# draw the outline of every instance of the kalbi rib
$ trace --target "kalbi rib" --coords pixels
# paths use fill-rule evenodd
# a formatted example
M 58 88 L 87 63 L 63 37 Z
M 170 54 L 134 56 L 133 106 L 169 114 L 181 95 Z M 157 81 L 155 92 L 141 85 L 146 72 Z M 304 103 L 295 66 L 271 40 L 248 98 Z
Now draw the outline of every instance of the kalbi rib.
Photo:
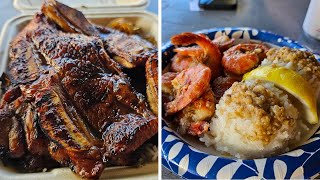
M 24 126 L 25 136 L 28 151 L 32 154 L 37 155 L 43 155 L 48 156 L 48 145 L 49 141 L 44 135 L 39 126 L 38 122 L 39 120 L 38 113 L 35 109 L 31 104 L 28 104 L 25 110 L 25 115 L 21 118 L 24 119 Z
M 136 35 L 129 35 L 122 33 L 112 33 L 107 36 L 104 40 L 104 42 L 106 49 L 116 61 L 126 68 L 135 68 L 133 67 L 144 65 L 147 59 L 155 53 L 155 47 L 149 42 Z
M 117 31 L 107 30 L 107 28 L 97 28 L 88 21 L 81 12 L 71 8 L 54 0 L 49 0 L 42 6 L 42 12 L 50 19 L 59 25 L 61 29 L 66 32 L 84 34 L 98 37 L 100 34 L 98 29 L 103 30 L 102 34 L 105 34 L 105 32 L 110 32 L 105 39 L 104 36 L 106 35 L 101 35 L 106 49 L 113 59 L 126 68 L 133 68 L 139 66 L 143 66 L 148 58 L 154 54 L 156 49 L 154 45 L 147 41 L 136 35 L 128 35 L 124 33 Z
M 122 121 L 116 122 L 109 126 L 104 134 L 103 133 L 104 145 L 106 151 L 104 155 L 104 161 L 109 165 L 124 165 L 131 164 L 134 162 L 130 162 L 130 154 L 139 147 L 147 140 L 149 139 L 157 132 L 158 122 L 156 119 L 146 119 L 142 117 L 135 114 L 127 114 L 119 117 Z
M 27 84 L 32 82 L 39 78 L 41 69 L 38 67 L 43 64 L 42 60 L 39 56 L 36 49 L 35 49 L 30 37 L 30 32 L 31 32 L 38 28 L 38 19 L 34 18 L 16 37 L 11 43 L 11 47 L 9 53 L 11 61 L 9 62 L 7 75 L 12 83 L 17 84 Z
M 29 158 L 33 155 L 38 156 L 46 156 L 41 158 L 49 159 L 48 157 L 48 150 L 47 145 L 49 141 L 40 130 L 35 118 L 37 118 L 36 112 L 34 112 L 31 103 L 24 102 L 30 97 L 26 97 L 24 93 L 25 93 L 27 87 L 34 82 L 41 76 L 47 73 L 49 67 L 47 65 L 45 61 L 41 56 L 31 40 L 30 33 L 39 27 L 39 19 L 35 18 L 17 35 L 17 37 L 11 42 L 10 55 L 11 60 L 9 64 L 8 75 L 13 87 L 11 88 L 4 94 L 3 99 L 6 103 L 10 105 L 15 112 L 15 116 L 19 117 L 22 130 L 21 131 L 23 138 L 20 139 L 26 142 L 26 148 L 29 152 Z M 12 102 L 8 99 L 12 98 L 14 99 L 19 97 L 18 101 Z M 21 88 L 25 88 L 22 91 Z
M 19 158 L 23 156 L 25 152 L 25 145 L 23 136 L 24 136 L 22 127 L 21 120 L 15 111 L 20 106 L 22 102 L 22 98 L 20 97 L 21 93 L 19 87 L 12 87 L 3 95 L 0 106 L 0 120 L 3 125 L 0 131 L 5 133 L 0 139 L 1 153 L 8 157 L 13 158 Z
M 146 88 L 146 92 L 149 104 L 152 111 L 157 115 L 158 113 L 158 58 L 156 54 L 148 59 L 145 65 L 146 81 L 147 79 Z
M 64 31 L 72 33 L 77 33 L 84 34 L 92 36 L 98 36 L 99 32 L 95 28 L 85 17 L 82 12 L 76 10 L 58 2 L 54 0 L 47 0 L 42 7 L 42 11 L 47 17 L 51 19 L 61 27 Z
M 3 134 L 0 139 L 0 143 L 1 151 L 2 158 L 8 157 L 15 158 L 21 157 L 24 153 L 24 146 L 22 142 L 20 141 L 22 140 L 21 133 L 21 127 L 15 115 L 14 111 L 13 111 L 7 107 L 0 110 L 0 120 L 1 124 L 0 129 Z
M 83 61 L 89 61 L 98 69 L 103 72 L 123 74 L 118 64 L 111 59 L 108 55 L 103 48 L 103 44 L 101 40 L 97 37 L 87 36 L 80 34 L 76 34 L 64 33 L 57 30 L 55 26 L 48 22 L 45 17 L 41 14 L 42 15 L 36 15 L 34 19 L 38 19 L 39 28 L 38 28 L 33 32 L 32 39 L 34 43 L 39 50 L 46 59 L 47 63 L 52 65 L 60 62 L 52 62 L 52 60 L 59 58 L 68 61 L 68 59 L 75 60 L 80 59 Z M 54 66 L 54 68 L 59 68 L 59 66 Z M 83 73 L 82 76 L 86 76 Z
M 27 103 L 25 97 L 21 93 L 19 87 L 15 87 L 10 89 L 5 93 L 3 97 L 0 112 L 1 113 L 0 120 L 5 124 L 4 131 L 9 128 L 8 136 L 2 136 L 1 139 L 8 139 L 9 146 L 1 150 L 5 151 L 1 153 L 7 152 L 7 158 L 24 158 L 22 156 L 29 152 L 29 160 L 32 155 L 37 156 L 44 156 L 41 158 L 49 159 L 48 148 L 47 149 L 48 140 L 39 128 L 39 126 L 36 121 L 36 114 L 31 110 L 33 106 L 29 103 Z M 28 169 L 31 171 L 33 169 Z M 19 91 L 16 90 L 19 89 Z M 28 150 L 28 152 L 25 151 Z
M 42 129 L 51 140 L 54 145 L 50 145 L 56 147 L 50 150 L 53 157 L 62 164 L 67 165 L 76 173 L 83 177 L 91 177 L 89 178 L 99 177 L 104 167 L 102 160 L 102 155 L 97 146 L 94 145 L 98 143 L 88 130 L 87 128 L 83 127 L 82 120 L 75 110 L 68 101 L 65 96 L 65 94 L 56 81 L 54 77 L 49 79 L 45 79 L 47 87 L 42 87 L 42 90 L 36 92 L 36 96 L 35 103 L 40 115 L 39 123 Z M 56 152 L 59 152 L 59 157 L 57 160 L 57 156 Z

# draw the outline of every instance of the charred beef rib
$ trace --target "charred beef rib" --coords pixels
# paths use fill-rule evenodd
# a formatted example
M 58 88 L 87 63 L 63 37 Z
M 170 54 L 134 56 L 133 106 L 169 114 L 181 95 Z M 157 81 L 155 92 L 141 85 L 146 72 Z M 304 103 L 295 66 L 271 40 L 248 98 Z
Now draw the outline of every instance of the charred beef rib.
M 135 35 L 128 35 L 124 33 L 118 31 L 110 30 L 114 33 L 109 34 L 105 37 L 100 36 L 104 43 L 106 49 L 113 59 L 126 68 L 134 68 L 138 66 L 143 66 L 148 58 L 152 55 L 156 53 L 156 47 L 151 43 L 143 39 L 139 36 Z M 42 11 L 48 18 L 52 20 L 62 28 L 66 32 L 76 33 L 75 32 L 93 36 L 99 36 L 99 31 L 86 19 L 82 13 L 65 5 L 58 2 L 54 0 L 47 0 L 42 7 Z M 107 28 L 103 28 L 102 31 L 111 31 Z
M 55 1 L 49 0 L 44 5 L 42 9 L 43 13 L 36 14 L 33 19 L 17 36 L 11 43 L 9 64 L 7 74 L 8 78 L 2 80 L 7 81 L 4 86 L 5 92 L 0 102 L 0 121 L 4 125 L 0 128 L 5 135 L 0 138 L 1 156 L 3 160 L 14 161 L 22 160 L 23 167 L 28 167 L 30 171 L 35 171 L 42 167 L 56 167 L 58 163 L 63 166 L 68 166 L 77 174 L 85 178 L 96 178 L 100 176 L 105 166 L 114 165 L 129 165 L 133 163 L 135 150 L 157 133 L 158 120 L 154 114 L 150 111 L 143 95 L 134 91 L 126 74 L 122 72 L 120 65 L 112 59 L 117 53 L 124 52 L 118 47 L 119 52 L 111 52 L 107 51 L 122 43 L 120 39 L 111 43 L 113 37 L 130 35 L 111 30 L 107 40 L 99 35 L 99 31 L 78 11 Z M 147 48 L 141 48 L 142 58 L 129 52 L 125 55 L 125 59 L 135 63 L 131 68 L 141 64 L 153 54 L 154 47 L 146 41 L 132 36 L 129 40 Z M 38 167 L 31 162 L 40 162 Z M 45 162 L 52 164 L 46 166 Z

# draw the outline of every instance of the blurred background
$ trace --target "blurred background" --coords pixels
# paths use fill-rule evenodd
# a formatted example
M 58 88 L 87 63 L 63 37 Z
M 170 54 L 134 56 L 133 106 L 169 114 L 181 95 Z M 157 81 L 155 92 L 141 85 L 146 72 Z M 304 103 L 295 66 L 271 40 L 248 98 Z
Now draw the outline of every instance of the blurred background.
M 306 36 L 302 28 L 302 27 L 310 1 L 310 0 L 249 0 L 238 0 L 236 9 L 227 10 L 223 9 L 219 10 L 203 10 L 197 11 L 198 7 L 194 6 L 198 4 L 198 0 L 162 0 L 162 40 L 163 44 L 168 41 L 169 41 L 171 36 L 186 31 L 195 31 L 218 27 L 233 27 L 237 26 L 242 27 L 249 27 L 271 31 L 278 34 L 289 37 L 291 39 L 299 41 L 299 43 L 306 46 L 320 55 L 320 42 L 312 38 Z M 192 6 L 190 9 L 190 2 Z

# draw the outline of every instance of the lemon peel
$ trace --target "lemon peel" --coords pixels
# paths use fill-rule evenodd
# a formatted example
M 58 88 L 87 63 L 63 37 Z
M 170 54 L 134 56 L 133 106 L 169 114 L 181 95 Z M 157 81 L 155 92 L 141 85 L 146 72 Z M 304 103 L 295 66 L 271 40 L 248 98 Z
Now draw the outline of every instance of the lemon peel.
M 258 79 L 268 81 L 273 83 L 277 86 L 285 90 L 291 94 L 295 97 L 304 105 L 306 112 L 307 120 L 310 124 L 314 124 L 318 123 L 317 106 L 316 95 L 311 86 L 301 75 L 294 71 L 290 69 L 284 67 L 280 67 L 272 65 L 267 66 L 261 66 L 247 73 L 243 76 L 243 80 Z

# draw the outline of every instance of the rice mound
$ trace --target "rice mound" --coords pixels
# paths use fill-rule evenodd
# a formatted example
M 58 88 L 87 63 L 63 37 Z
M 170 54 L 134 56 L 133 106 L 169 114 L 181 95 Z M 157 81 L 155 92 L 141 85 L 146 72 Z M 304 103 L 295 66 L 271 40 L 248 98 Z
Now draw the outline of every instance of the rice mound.
M 298 111 L 290 101 L 287 94 L 283 91 L 275 87 L 273 83 L 265 82 L 261 80 L 248 80 L 250 81 L 235 82 L 224 94 L 216 106 L 215 118 L 213 116 L 210 126 L 210 131 L 199 139 L 208 146 L 215 145 L 218 151 L 226 152 L 238 158 L 244 159 L 259 158 L 265 157 L 284 152 L 289 150 L 288 145 L 299 140 L 301 132 L 299 130 L 297 121 L 298 117 Z
M 311 86 L 314 90 L 317 96 L 319 95 L 320 91 L 320 64 L 316 59 L 312 53 L 307 52 L 295 49 L 291 49 L 287 47 L 283 47 L 281 48 L 271 48 L 267 53 L 267 58 L 262 61 L 261 64 L 262 66 L 266 65 L 270 65 L 272 64 L 288 68 L 295 71 L 299 74 L 306 80 L 308 81 Z

